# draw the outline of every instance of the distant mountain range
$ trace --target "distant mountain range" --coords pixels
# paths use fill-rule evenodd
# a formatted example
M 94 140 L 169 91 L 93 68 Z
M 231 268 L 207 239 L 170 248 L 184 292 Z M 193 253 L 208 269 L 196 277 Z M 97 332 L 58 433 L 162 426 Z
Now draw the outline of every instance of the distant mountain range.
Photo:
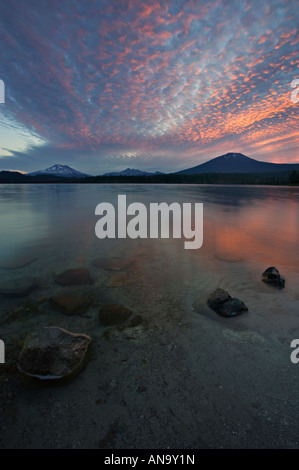
M 141 171 L 137 169 L 132 169 L 128 168 L 120 172 L 114 172 L 106 173 L 102 176 L 146 176 L 164 174 L 158 171 L 154 173 L 143 171 Z
M 177 172 L 175 174 L 184 174 L 186 175 L 191 174 L 222 173 L 255 173 L 286 172 L 294 170 L 299 171 L 299 164 L 283 164 L 264 162 L 253 159 L 246 156 L 241 153 L 227 153 L 227 154 L 217 157 L 204 163 L 188 169 Z
M 46 175 L 63 177 L 72 178 L 83 178 L 89 176 L 88 174 L 82 173 L 68 166 L 69 165 L 54 164 L 54 165 L 48 168 L 43 170 L 39 170 L 31 173 L 27 173 L 27 176 L 31 176 Z
M 167 177 L 175 177 L 179 181 L 183 181 L 180 175 L 194 175 L 223 174 L 232 175 L 236 174 L 261 175 L 279 175 L 286 178 L 295 170 L 299 173 L 299 163 L 289 164 L 272 163 L 259 161 L 248 157 L 240 153 L 228 153 L 191 168 L 172 173 L 166 174 L 159 172 L 152 173 L 135 169 L 128 168 L 119 172 L 112 172 L 97 176 L 92 176 L 78 171 L 66 165 L 56 164 L 46 169 L 24 174 L 14 171 L 0 171 L 0 183 L 23 183 L 38 182 L 42 183 L 61 182 L 72 182 L 80 179 L 90 182 L 102 181 L 103 178 L 133 177 L 137 178 L 142 176 L 151 177 L 150 182 L 156 177 L 158 177 L 154 180 L 162 183 L 166 181 Z

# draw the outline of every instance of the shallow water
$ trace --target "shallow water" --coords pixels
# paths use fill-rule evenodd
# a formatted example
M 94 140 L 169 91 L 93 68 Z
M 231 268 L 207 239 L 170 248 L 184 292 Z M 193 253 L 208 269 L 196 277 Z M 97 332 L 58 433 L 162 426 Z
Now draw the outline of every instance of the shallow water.
M 57 293 L 91 293 L 100 303 L 119 302 L 128 306 L 148 320 L 158 324 L 166 318 L 175 324 L 193 314 L 192 304 L 197 298 L 208 294 L 218 287 L 225 289 L 233 296 L 242 299 L 249 308 L 249 312 L 235 319 L 225 319 L 226 325 L 238 329 L 251 329 L 276 341 L 286 343 L 299 336 L 298 320 L 299 302 L 298 286 L 299 276 L 298 268 L 299 262 L 298 238 L 299 228 L 299 187 L 195 185 L 103 185 L 49 184 L 45 185 L 0 185 L 0 262 L 25 256 L 36 257 L 35 261 L 25 267 L 10 269 L 0 269 L 0 283 L 30 276 L 37 277 L 39 287 L 26 297 L 16 298 L 1 296 L 1 317 L 12 313 L 30 301 L 40 302 L 42 315 L 31 316 L 27 326 L 18 320 L 9 323 L 9 332 L 5 330 L 5 323 L 1 327 L 1 335 L 10 337 L 20 329 L 26 330 L 40 324 L 60 324 L 65 327 L 71 324 L 57 313 L 50 310 L 45 300 Z M 203 245 L 199 250 L 185 250 L 183 239 L 98 239 L 95 234 L 95 225 L 99 217 L 95 215 L 95 207 L 101 202 L 110 202 L 117 208 L 117 198 L 121 193 L 127 195 L 127 203 L 142 202 L 148 207 L 153 202 L 203 203 L 204 212 Z M 134 258 L 135 263 L 124 271 L 127 275 L 122 286 L 111 287 L 112 272 L 94 267 L 92 262 L 100 256 L 115 257 L 121 259 Z M 55 275 L 74 267 L 87 267 L 95 281 L 94 285 L 75 288 L 64 288 L 55 284 Z M 261 273 L 270 266 L 276 266 L 286 279 L 286 289 L 277 290 L 266 285 L 261 281 Z M 202 311 L 216 321 L 223 321 L 215 313 Z M 84 331 L 84 316 L 76 325 L 76 329 Z

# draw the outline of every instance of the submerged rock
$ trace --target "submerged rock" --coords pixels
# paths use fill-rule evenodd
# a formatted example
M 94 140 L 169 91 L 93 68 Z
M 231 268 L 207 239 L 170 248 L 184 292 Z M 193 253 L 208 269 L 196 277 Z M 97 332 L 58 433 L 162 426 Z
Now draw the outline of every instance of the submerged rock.
M 101 257 L 96 259 L 93 263 L 94 267 L 101 268 L 106 270 L 115 271 L 121 271 L 126 269 L 135 261 L 132 259 L 121 259 L 115 258 Z
M 36 261 L 37 258 L 28 256 L 21 256 L 19 257 L 7 258 L 1 261 L 0 262 L 0 268 L 7 269 L 15 269 L 24 267 L 30 264 L 35 261 Z
M 122 287 L 126 285 L 128 285 L 132 283 L 132 279 L 125 273 L 123 273 L 119 272 L 112 275 L 108 283 L 108 287 Z
M 262 280 L 266 283 L 270 284 L 273 286 L 281 289 L 285 287 L 285 279 L 284 277 L 280 275 L 279 271 L 274 267 L 268 267 L 262 274 Z
M 91 276 L 89 270 L 86 268 L 76 268 L 72 269 L 69 269 L 65 271 L 56 277 L 55 282 L 55 283 L 60 285 L 62 286 L 83 285 L 92 284 L 94 281 Z
M 217 289 L 212 293 L 210 294 L 207 300 L 207 303 L 210 308 L 220 315 L 226 317 L 230 317 L 238 315 L 249 309 L 244 303 L 244 302 L 236 298 L 232 298 L 228 292 L 221 289 Z
M 99 318 L 102 325 L 107 326 L 117 325 L 122 323 L 128 319 L 132 312 L 131 310 L 127 308 L 122 305 L 114 304 L 110 305 L 105 305 L 100 309 L 99 314 Z
M 19 357 L 18 366 L 19 371 L 26 376 L 41 380 L 60 380 L 66 378 L 72 378 L 82 369 L 86 362 L 86 355 L 91 339 L 89 336 L 70 332 L 59 327 L 54 326 L 52 327 L 42 327 L 38 330 L 29 334 L 25 340 L 24 345 Z
M 36 279 L 32 277 L 25 277 L 27 278 L 22 278 L 9 280 L 2 282 L 0 286 L 0 294 L 5 296 L 16 297 L 21 297 L 29 295 L 32 291 L 38 287 Z
M 49 304 L 52 309 L 59 312 L 70 315 L 81 314 L 85 313 L 89 307 L 89 302 L 84 299 L 85 298 L 61 295 L 57 295 L 49 298 Z
M 238 315 L 248 310 L 247 306 L 244 303 L 244 302 L 236 298 L 231 298 L 218 306 L 216 312 L 225 317 L 229 317 L 233 316 Z
M 231 299 L 231 297 L 228 292 L 223 290 L 219 288 L 217 289 L 209 295 L 207 302 L 210 308 L 214 310 L 221 304 L 230 299 Z

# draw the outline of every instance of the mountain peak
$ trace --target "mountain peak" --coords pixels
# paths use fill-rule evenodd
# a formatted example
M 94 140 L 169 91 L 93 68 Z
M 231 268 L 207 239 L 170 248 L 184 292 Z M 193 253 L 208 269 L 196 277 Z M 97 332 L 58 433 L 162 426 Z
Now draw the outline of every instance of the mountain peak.
M 80 172 L 72 168 L 67 165 L 57 164 L 55 164 L 50 167 L 43 170 L 39 170 L 31 173 L 28 173 L 29 176 L 44 175 L 60 176 L 65 177 L 70 177 L 79 178 L 88 176 L 89 175 Z
M 124 170 L 119 172 L 112 172 L 106 173 L 102 176 L 147 176 L 157 174 L 161 174 L 163 173 L 157 172 L 153 173 L 139 170 L 137 169 L 128 168 Z
M 248 159 L 250 158 L 244 155 L 245 154 L 239 153 L 230 152 L 226 154 L 219 157 L 217 158 L 234 159 Z
M 49 168 L 49 169 L 53 169 L 66 168 L 70 168 L 68 165 L 58 164 L 57 163 L 55 164 L 50 167 Z
M 241 153 L 234 152 L 230 152 L 225 154 L 218 157 L 212 159 L 206 162 L 191 168 L 178 172 L 180 174 L 192 174 L 215 173 L 257 173 L 274 171 L 278 170 L 277 165 L 272 163 L 259 161 L 246 156 Z

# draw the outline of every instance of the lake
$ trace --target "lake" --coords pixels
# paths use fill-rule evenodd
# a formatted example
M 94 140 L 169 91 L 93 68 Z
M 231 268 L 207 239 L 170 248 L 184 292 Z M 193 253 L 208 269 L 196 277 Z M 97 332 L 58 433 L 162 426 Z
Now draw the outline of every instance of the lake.
M 114 292 L 115 299 L 119 301 L 123 298 L 140 311 L 148 310 L 149 305 L 163 316 L 163 302 L 170 300 L 182 311 L 191 311 L 194 299 L 208 294 L 218 287 L 225 289 L 233 296 L 242 299 L 249 308 L 249 313 L 242 317 L 247 327 L 280 341 L 289 340 L 299 333 L 297 321 L 298 304 L 299 256 L 299 187 L 190 185 L 113 185 L 40 184 L 36 185 L 0 185 L 0 232 L 1 248 L 0 263 L 9 259 L 20 259 L 25 256 L 36 258 L 34 262 L 22 268 L 0 270 L 2 282 L 25 276 L 37 276 L 41 288 L 31 294 L 31 298 L 47 297 L 61 290 L 53 281 L 54 276 L 69 268 L 88 267 L 99 286 L 106 287 L 111 272 L 94 268 L 93 263 L 99 256 L 111 257 L 123 260 L 134 257 L 135 262 L 134 269 Z M 203 203 L 203 246 L 196 250 L 184 250 L 184 239 L 98 239 L 95 234 L 95 225 L 100 217 L 95 215 L 95 207 L 102 202 L 111 202 L 117 209 L 117 199 L 120 194 L 127 195 L 127 204 L 140 201 L 147 207 L 153 202 Z M 286 288 L 280 291 L 261 282 L 261 273 L 270 266 L 275 266 L 286 279 Z M 27 298 L 15 299 L 2 297 L 2 314 L 14 306 L 20 306 Z M 234 320 L 237 326 L 241 317 Z
M 298 447 L 298 365 L 291 362 L 291 341 L 299 337 L 298 314 L 299 310 L 298 273 L 299 187 L 192 185 L 50 185 L 0 185 L 0 290 L 15 289 L 25 282 L 34 282 L 35 288 L 19 298 L 1 294 L 0 337 L 5 343 L 6 364 L 0 366 L 0 448 L 162 448 L 191 448 Z M 98 239 L 94 231 L 99 217 L 94 214 L 97 204 L 108 202 L 117 208 L 118 195 L 126 195 L 128 205 L 138 201 L 148 208 L 151 203 L 203 203 L 203 246 L 198 249 L 184 249 L 184 238 Z M 18 373 L 18 358 L 26 336 L 41 326 L 58 326 L 74 333 L 86 333 L 92 340 L 88 365 L 71 382 L 55 387 L 32 388 Z M 245 303 L 249 310 L 233 318 L 222 318 L 207 306 L 206 297 L 219 287 Z M 106 327 L 99 318 L 99 310 L 106 304 L 120 304 L 131 310 L 136 322 Z M 81 298 L 90 305 L 85 313 L 70 315 L 53 309 L 50 299 L 58 295 Z M 93 280 L 91 284 L 62 286 L 56 282 L 62 272 L 74 268 L 87 268 Z M 275 266 L 286 279 L 285 288 L 280 290 L 263 283 L 260 275 L 270 266 Z

